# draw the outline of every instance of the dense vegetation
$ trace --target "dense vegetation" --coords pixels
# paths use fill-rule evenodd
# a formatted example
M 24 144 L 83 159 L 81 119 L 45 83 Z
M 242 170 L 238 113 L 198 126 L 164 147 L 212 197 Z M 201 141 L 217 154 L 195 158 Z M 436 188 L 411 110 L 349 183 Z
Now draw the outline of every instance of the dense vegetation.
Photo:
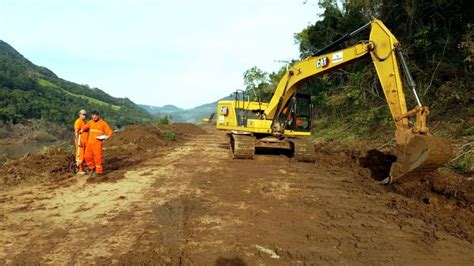
M 96 110 L 113 126 L 119 127 L 129 124 L 150 122 L 153 118 L 127 98 L 115 98 L 96 88 L 91 88 L 86 85 L 80 85 L 59 78 L 51 71 L 46 68 L 34 65 L 9 45 L 0 40 L 0 123 L 17 123 L 27 119 L 38 119 L 71 126 L 77 115 L 77 111 L 81 109 Z
M 295 40 L 299 44 L 301 59 L 311 55 L 333 41 L 367 23 L 373 17 L 379 18 L 394 34 L 400 42 L 416 84 L 422 104 L 429 106 L 431 110 L 429 121 L 436 134 L 471 143 L 468 147 L 472 152 L 474 129 L 474 100 L 472 63 L 473 43 L 473 6 L 471 1 L 438 0 L 434 1 L 422 0 L 325 0 L 317 2 L 323 11 L 318 20 L 295 34 Z M 392 138 L 393 124 L 386 102 L 374 69 L 370 61 L 365 60 L 331 73 L 321 78 L 315 79 L 302 86 L 301 91 L 312 95 L 312 100 L 316 108 L 315 135 L 326 140 L 349 141 L 353 139 L 381 139 L 385 142 Z M 244 72 L 244 80 L 248 89 L 265 98 L 269 98 L 286 68 L 282 68 L 278 73 L 268 74 L 255 67 Z M 334 48 L 333 51 L 350 46 L 361 40 L 369 39 L 367 30 Z M 471 151 L 463 163 L 472 168 L 474 161 Z M 406 90 L 409 108 L 414 106 L 413 95 L 410 91 Z M 308 8 L 315 2 L 308 1 Z
M 402 48 L 407 57 L 411 73 L 415 80 L 422 103 L 429 105 L 432 111 L 431 118 L 437 120 L 447 118 L 452 114 L 462 119 L 474 116 L 473 108 L 468 106 L 472 98 L 472 83 L 473 77 L 469 46 L 472 36 L 472 5 L 467 1 L 440 0 L 436 1 L 355 0 L 349 1 L 327 1 L 320 1 L 320 6 L 325 9 L 320 20 L 297 33 L 295 37 L 300 46 L 301 58 L 309 56 L 334 40 L 366 23 L 373 16 L 381 19 L 402 44 Z M 315 96 L 313 98 L 317 104 L 319 117 L 335 117 L 341 119 L 351 118 L 350 121 L 341 121 L 354 125 L 350 128 L 356 131 L 362 137 L 368 137 L 379 124 L 390 124 L 391 121 L 381 89 L 372 65 L 367 62 L 362 62 L 313 81 L 303 89 Z M 467 121 L 459 121 L 458 130 L 472 130 L 472 124 L 462 124 Z M 346 47 L 364 37 L 362 32 L 359 37 L 341 44 L 339 48 Z M 410 91 L 406 91 L 407 98 L 414 99 Z M 446 132 L 451 133 L 465 134 L 468 132 Z M 408 102 L 413 106 L 413 100 Z

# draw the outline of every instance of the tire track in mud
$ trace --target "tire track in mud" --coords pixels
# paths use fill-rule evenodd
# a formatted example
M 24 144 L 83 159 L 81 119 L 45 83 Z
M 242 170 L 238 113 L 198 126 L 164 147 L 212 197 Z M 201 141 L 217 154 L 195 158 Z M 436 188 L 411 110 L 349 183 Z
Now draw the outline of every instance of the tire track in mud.
M 185 155 L 194 151 L 192 147 L 187 147 L 185 143 L 184 146 L 176 148 L 164 156 L 148 160 L 143 167 L 137 170 L 127 172 L 124 178 L 110 182 L 89 183 L 86 176 L 75 177 L 76 181 L 65 187 L 60 184 L 39 185 L 16 189 L 0 193 L 0 198 L 3 202 L 1 211 L 0 232 L 2 236 L 0 240 L 0 263 L 35 263 L 42 262 L 58 264 L 92 261 L 117 255 L 127 251 L 136 238 L 145 232 L 147 220 L 152 217 L 150 202 L 146 197 L 156 180 L 161 178 L 167 179 L 173 176 L 173 165 Z M 157 189 L 165 195 L 156 204 L 172 199 L 171 194 L 186 188 L 186 184 L 182 183 L 177 186 L 161 187 Z
M 222 133 L 212 131 L 210 135 L 204 135 L 189 143 L 187 147 L 196 147 L 199 152 L 185 155 L 174 166 L 174 179 L 158 179 L 154 186 L 160 187 L 152 194 L 154 214 L 159 226 L 155 234 L 148 234 L 134 244 L 132 251 L 119 258 L 124 262 L 188 264 L 273 264 L 327 263 L 348 264 L 456 263 L 467 264 L 473 260 L 472 244 L 443 231 L 433 220 L 429 213 L 424 213 L 426 206 L 396 194 L 386 192 L 384 188 L 368 180 L 361 182 L 357 169 L 353 172 L 331 167 L 295 162 L 284 156 L 259 155 L 253 160 L 230 160 Z M 420 206 L 420 212 L 414 215 L 409 211 L 408 205 Z M 151 247 L 162 247 L 158 250 Z
M 143 162 L 138 170 L 126 172 L 125 178 L 116 181 L 91 184 L 84 177 L 60 189 L 53 186 L 38 186 L 16 190 L 12 193 L 0 193 L 0 200 L 9 204 L 2 204 L 0 232 L 5 238 L 0 239 L 0 263 L 42 262 L 58 264 L 88 263 L 109 264 L 196 264 L 236 265 L 255 264 L 408 264 L 470 264 L 474 263 L 473 244 L 446 232 L 428 209 L 421 203 L 394 193 L 389 193 L 382 187 L 359 176 L 358 172 L 317 163 L 313 164 L 295 162 L 285 156 L 259 155 L 253 160 L 232 160 L 229 156 L 224 134 L 209 128 L 209 134 L 195 136 L 167 154 Z

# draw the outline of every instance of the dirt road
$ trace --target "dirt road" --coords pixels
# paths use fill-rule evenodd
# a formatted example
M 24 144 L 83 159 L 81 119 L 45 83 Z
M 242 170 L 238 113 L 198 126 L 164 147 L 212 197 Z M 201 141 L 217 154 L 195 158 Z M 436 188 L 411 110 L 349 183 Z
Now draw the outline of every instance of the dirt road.
M 364 170 L 343 161 L 332 164 L 312 164 L 295 162 L 284 156 L 260 155 L 253 161 L 230 159 L 223 133 L 208 128 L 208 134 L 194 136 L 182 145 L 142 162 L 135 170 L 129 171 L 120 179 L 91 182 L 85 176 L 69 178 L 56 183 L 26 186 L 0 192 L 0 264 L 84 264 L 88 263 L 109 264 L 175 264 L 221 265 L 364 264 L 405 264 L 472 265 L 474 261 L 474 216 L 471 211 L 454 206 L 428 204 L 390 192 L 365 177 Z

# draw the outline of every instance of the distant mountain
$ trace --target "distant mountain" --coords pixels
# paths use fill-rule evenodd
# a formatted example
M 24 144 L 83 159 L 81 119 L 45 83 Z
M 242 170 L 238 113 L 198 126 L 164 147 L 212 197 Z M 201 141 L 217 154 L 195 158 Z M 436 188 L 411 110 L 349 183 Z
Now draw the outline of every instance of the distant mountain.
M 209 117 L 211 113 L 215 113 L 217 108 L 217 101 L 215 102 L 206 104 L 189 109 L 183 110 L 183 111 L 170 114 L 173 121 L 181 122 L 185 122 L 192 123 L 201 122 L 203 118 L 205 118 Z
M 17 123 L 25 119 L 40 119 L 57 123 L 71 125 L 76 117 L 78 110 L 82 109 L 99 111 L 104 118 L 111 124 L 115 126 L 121 126 L 129 124 L 149 122 L 154 118 L 127 98 L 115 98 L 97 88 L 92 88 L 87 85 L 80 85 L 60 78 L 50 70 L 32 63 L 7 43 L 0 40 L 0 123 L 12 122 Z
M 151 106 L 143 105 L 138 105 L 151 114 L 161 116 L 167 115 L 171 116 L 171 120 L 175 122 L 181 122 L 194 123 L 202 121 L 203 118 L 208 118 L 211 113 L 215 113 L 217 108 L 217 102 L 221 100 L 226 100 L 231 98 L 229 97 L 225 97 L 214 102 L 205 104 L 189 109 L 185 109 L 179 108 L 173 105 L 167 105 L 160 107 Z
M 162 115 L 169 114 L 177 112 L 183 111 L 184 109 L 177 107 L 173 105 L 167 105 L 160 107 L 153 106 L 147 105 L 143 105 L 139 104 L 138 106 L 142 108 L 152 115 Z

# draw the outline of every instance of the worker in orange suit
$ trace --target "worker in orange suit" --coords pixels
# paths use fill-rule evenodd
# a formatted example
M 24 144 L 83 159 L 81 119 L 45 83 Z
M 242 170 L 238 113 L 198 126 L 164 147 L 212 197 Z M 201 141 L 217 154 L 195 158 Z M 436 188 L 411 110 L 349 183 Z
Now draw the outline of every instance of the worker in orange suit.
M 75 150 L 75 158 L 76 162 L 77 170 L 76 174 L 85 174 L 83 167 L 84 159 L 85 148 L 88 137 L 88 133 L 84 132 L 80 133 L 80 132 L 82 128 L 86 123 L 87 113 L 85 110 L 80 110 L 78 114 L 78 118 L 76 120 L 74 124 L 75 137 L 74 141 L 76 149 Z
M 108 124 L 103 120 L 100 117 L 99 113 L 95 110 L 92 114 L 92 119 L 86 125 L 82 127 L 82 132 L 89 132 L 88 140 L 86 144 L 85 155 L 85 159 L 87 166 L 90 171 L 91 176 L 96 176 L 94 175 L 103 176 L 103 145 L 104 141 L 108 140 L 112 135 L 112 130 Z

